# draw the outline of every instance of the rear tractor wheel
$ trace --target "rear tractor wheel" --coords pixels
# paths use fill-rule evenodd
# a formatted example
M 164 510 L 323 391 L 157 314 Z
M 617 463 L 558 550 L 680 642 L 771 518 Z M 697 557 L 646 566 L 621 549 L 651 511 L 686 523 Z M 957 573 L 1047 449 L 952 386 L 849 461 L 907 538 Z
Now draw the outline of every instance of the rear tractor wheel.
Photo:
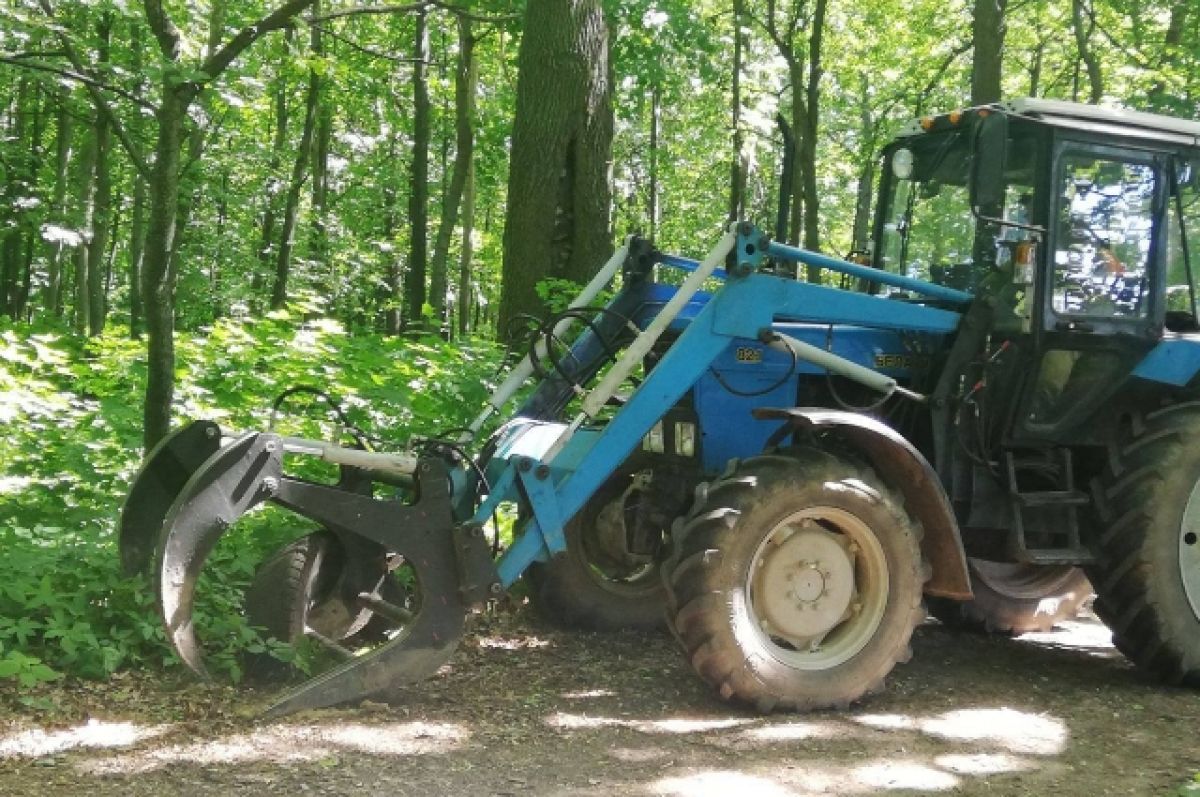
M 1075 617 L 1083 604 L 1092 594 L 1091 585 L 1082 569 L 1071 566 L 1043 565 L 996 562 L 973 558 L 968 560 L 974 600 L 961 602 L 940 598 L 930 600 L 930 612 L 947 626 L 990 633 L 1017 635 L 1025 633 L 1050 631 L 1059 622 Z
M 698 500 L 675 541 L 673 554 L 664 566 L 670 594 L 670 622 L 697 673 L 725 698 L 753 704 L 761 711 L 841 707 L 879 689 L 896 663 L 909 659 L 911 633 L 924 616 L 921 588 L 929 573 L 919 553 L 920 527 L 903 511 L 901 503 L 871 471 L 858 464 L 818 450 L 802 449 L 793 456 L 763 456 L 743 461 L 730 475 L 698 490 Z
M 1143 426 L 1125 439 L 1102 481 L 1105 529 L 1097 545 L 1099 562 L 1090 573 L 1098 594 L 1094 611 L 1112 629 L 1115 646 L 1137 665 L 1167 683 L 1200 685 L 1200 404 L 1182 404 L 1162 409 L 1145 417 Z

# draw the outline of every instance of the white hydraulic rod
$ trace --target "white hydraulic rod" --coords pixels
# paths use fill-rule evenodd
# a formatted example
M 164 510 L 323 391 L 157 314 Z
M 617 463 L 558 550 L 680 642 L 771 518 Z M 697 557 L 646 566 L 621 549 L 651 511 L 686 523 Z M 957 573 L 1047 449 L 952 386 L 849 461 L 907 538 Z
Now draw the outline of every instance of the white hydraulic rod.
M 622 383 L 651 349 L 661 335 L 733 249 L 737 243 L 736 223 L 731 223 L 726 233 L 662 308 L 649 325 L 635 339 L 598 384 L 583 400 L 581 413 L 564 429 L 542 457 L 543 462 L 550 463 L 586 420 L 595 416 Z
M 303 454 L 317 457 L 331 463 L 402 476 L 408 476 L 416 472 L 418 457 L 412 452 L 374 452 L 348 448 L 324 441 L 285 436 L 282 439 L 283 450 L 289 453 Z
M 794 355 L 800 359 L 884 394 L 898 393 L 918 401 L 925 401 L 925 396 L 899 386 L 895 379 L 821 348 L 781 333 L 773 332 L 773 338 L 765 342 L 770 348 Z
M 653 320 L 635 339 L 582 403 L 582 414 L 593 419 L 623 382 L 649 352 L 661 335 L 733 249 L 737 241 L 736 226 L 735 222 L 706 257 L 688 277 Z
M 469 441 L 493 413 L 499 411 L 533 373 L 532 356 L 528 354 L 511 370 L 501 385 L 496 388 L 482 412 L 471 422 L 459 442 Z M 605 286 L 610 283 L 627 259 L 632 236 L 628 236 L 623 243 L 592 279 L 568 305 L 568 310 L 585 306 L 592 302 Z M 553 336 L 562 336 L 575 320 L 568 317 L 559 321 L 553 328 Z M 546 356 L 545 342 L 539 338 L 535 344 L 538 356 Z

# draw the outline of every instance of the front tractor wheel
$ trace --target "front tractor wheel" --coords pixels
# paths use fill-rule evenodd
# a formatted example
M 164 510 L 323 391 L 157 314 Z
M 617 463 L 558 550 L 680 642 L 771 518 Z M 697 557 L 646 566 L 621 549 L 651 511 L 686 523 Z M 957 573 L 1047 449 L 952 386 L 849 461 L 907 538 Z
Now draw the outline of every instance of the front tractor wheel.
M 1124 440 L 1102 481 L 1105 529 L 1099 541 L 1099 563 L 1090 571 L 1097 593 L 1095 613 L 1112 629 L 1114 645 L 1141 668 L 1167 683 L 1200 685 L 1200 403 L 1171 406 L 1145 416 L 1144 423 Z
M 874 473 L 858 464 L 817 450 L 803 449 L 794 456 L 765 456 L 746 460 L 728 476 L 700 490 L 697 504 L 684 524 L 667 567 L 672 625 L 697 673 L 725 698 L 753 704 L 761 711 L 842 707 L 882 687 L 885 676 L 910 655 L 909 644 L 914 627 L 923 619 L 922 588 L 928 573 L 919 552 L 920 530 Z

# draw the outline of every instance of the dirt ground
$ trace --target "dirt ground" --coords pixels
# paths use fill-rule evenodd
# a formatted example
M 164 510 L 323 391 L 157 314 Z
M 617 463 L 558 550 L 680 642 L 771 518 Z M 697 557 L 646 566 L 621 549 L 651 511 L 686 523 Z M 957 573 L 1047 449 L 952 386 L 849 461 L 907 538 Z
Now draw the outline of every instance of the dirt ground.
M 342 795 L 375 792 L 400 795 L 712 795 L 746 797 L 823 794 L 1112 795 L 1197 794 L 1183 785 L 1200 769 L 1200 692 L 1167 688 L 1145 681 L 1112 648 L 1104 627 L 1087 618 L 1049 634 L 1007 640 L 950 632 L 932 621 L 917 631 L 912 662 L 895 670 L 888 691 L 845 712 L 761 717 L 719 701 L 699 682 L 667 635 L 599 635 L 554 631 L 522 615 L 484 619 L 441 676 L 405 690 L 399 703 L 314 712 L 267 724 L 254 718 L 271 694 L 183 683 L 172 685 L 129 674 L 106 684 L 69 684 L 36 697 L 39 708 L 16 711 L 17 695 L 0 693 L 0 795 L 205 795 L 232 794 Z

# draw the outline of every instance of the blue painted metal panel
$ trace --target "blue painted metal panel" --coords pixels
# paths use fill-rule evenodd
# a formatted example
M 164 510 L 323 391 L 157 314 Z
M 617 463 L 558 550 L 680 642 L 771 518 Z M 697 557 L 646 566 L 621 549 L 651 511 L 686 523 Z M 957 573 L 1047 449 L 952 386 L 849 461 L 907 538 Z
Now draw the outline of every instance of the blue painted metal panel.
M 1161 341 L 1149 352 L 1132 372 L 1132 376 L 1178 386 L 1185 386 L 1200 372 L 1200 337 L 1182 337 Z

